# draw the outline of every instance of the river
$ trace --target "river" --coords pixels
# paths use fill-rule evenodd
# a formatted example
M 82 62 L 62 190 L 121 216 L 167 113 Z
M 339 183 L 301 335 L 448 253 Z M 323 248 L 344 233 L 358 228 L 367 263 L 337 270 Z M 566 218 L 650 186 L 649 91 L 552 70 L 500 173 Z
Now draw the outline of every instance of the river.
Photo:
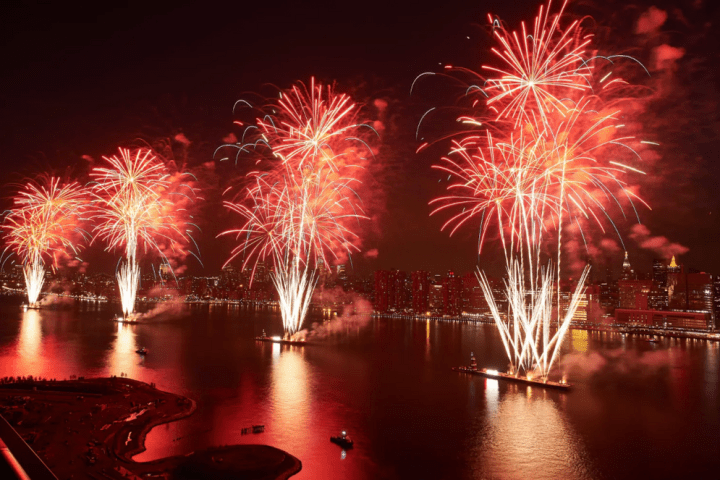
M 481 367 L 504 369 L 507 363 L 501 341 L 493 325 L 362 317 L 334 322 L 319 345 L 296 347 L 256 342 L 255 335 L 281 333 L 281 320 L 275 312 L 220 305 L 163 307 L 140 325 L 121 325 L 112 321 L 117 304 L 68 303 L 22 312 L 19 297 L 0 297 L 0 376 L 34 375 L 52 378 L 125 374 L 197 400 L 198 410 L 190 418 L 153 429 L 147 437 L 147 451 L 134 458 L 139 461 L 187 453 L 216 445 L 254 443 L 268 444 L 290 452 L 304 463 L 298 479 L 577 479 L 720 478 L 720 343 L 702 340 L 664 339 L 657 343 L 607 332 L 569 331 L 556 371 L 576 387 L 571 392 L 553 391 L 458 374 L 450 367 L 468 363 L 472 351 Z M 345 428 L 355 440 L 355 448 L 346 452 L 328 439 Z M 264 423 L 265 433 L 242 435 L 242 428 Z M 150 352 L 144 358 L 134 352 L 143 345 Z

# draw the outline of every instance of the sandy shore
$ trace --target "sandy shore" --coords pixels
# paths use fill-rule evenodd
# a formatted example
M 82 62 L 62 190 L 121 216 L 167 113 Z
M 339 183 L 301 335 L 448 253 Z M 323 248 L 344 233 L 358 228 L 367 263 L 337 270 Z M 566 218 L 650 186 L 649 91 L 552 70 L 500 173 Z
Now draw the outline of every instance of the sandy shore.
M 224 479 L 287 479 L 301 470 L 301 461 L 280 449 L 262 445 L 244 445 L 220 447 L 189 454 L 142 463 L 133 461 L 132 457 L 145 450 L 144 441 L 149 431 L 156 426 L 188 417 L 196 410 L 196 402 L 182 396 L 158 390 L 151 385 L 130 379 L 115 377 L 52 382 L 48 381 L 0 384 L 0 412 L 8 420 L 60 479 L 95 479 L 161 478 L 182 480 L 201 478 Z

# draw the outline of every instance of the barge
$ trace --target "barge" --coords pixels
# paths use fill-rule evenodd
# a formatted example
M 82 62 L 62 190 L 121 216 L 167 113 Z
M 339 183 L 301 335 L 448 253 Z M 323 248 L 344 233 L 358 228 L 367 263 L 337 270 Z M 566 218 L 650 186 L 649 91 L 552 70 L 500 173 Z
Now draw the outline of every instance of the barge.
M 474 375 L 478 375 L 497 380 L 507 380 L 512 382 L 521 383 L 529 386 L 533 386 L 558 389 L 567 391 L 571 389 L 572 385 L 564 381 L 557 382 L 548 380 L 545 381 L 532 379 L 521 375 L 513 375 L 491 369 L 478 369 L 476 363 L 474 355 L 471 352 L 471 366 L 452 367 L 453 371 Z
M 280 337 L 281 336 L 267 336 L 263 330 L 262 336 L 255 337 L 255 340 L 258 341 L 288 345 L 303 346 L 310 344 L 304 340 L 292 340 Z

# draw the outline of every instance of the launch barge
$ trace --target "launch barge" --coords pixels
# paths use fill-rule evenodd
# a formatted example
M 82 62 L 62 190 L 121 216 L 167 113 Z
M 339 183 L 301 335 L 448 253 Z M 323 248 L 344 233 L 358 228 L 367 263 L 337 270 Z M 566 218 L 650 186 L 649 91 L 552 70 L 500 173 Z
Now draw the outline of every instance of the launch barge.
M 469 366 L 453 367 L 452 370 L 468 374 L 484 376 L 484 377 L 499 380 L 506 380 L 531 386 L 535 386 L 547 388 L 552 388 L 564 390 L 569 390 L 573 387 L 570 383 L 563 382 L 545 381 L 535 380 L 522 376 L 517 376 L 489 369 L 478 369 L 474 356 L 471 352 L 471 365 Z
M 304 346 L 310 344 L 304 340 L 293 340 L 281 338 L 280 336 L 267 336 L 263 330 L 262 336 L 255 337 L 256 341 L 275 343 L 287 345 Z

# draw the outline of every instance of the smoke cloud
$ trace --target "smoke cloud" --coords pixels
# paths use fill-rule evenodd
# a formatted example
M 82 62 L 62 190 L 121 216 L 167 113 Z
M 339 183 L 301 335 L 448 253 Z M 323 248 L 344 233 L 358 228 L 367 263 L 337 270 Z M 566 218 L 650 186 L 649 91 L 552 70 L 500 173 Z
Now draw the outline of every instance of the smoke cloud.
M 652 6 L 640 16 L 637 22 L 635 30 L 635 34 L 647 34 L 655 32 L 665 23 L 668 17 L 668 13 L 653 6 Z
M 645 225 L 637 224 L 632 227 L 630 236 L 641 248 L 655 252 L 663 258 L 669 258 L 676 255 L 680 255 L 689 251 L 688 248 L 678 243 L 672 242 L 664 236 L 652 236 L 650 231 Z
M 322 301 L 329 303 L 344 303 L 343 310 L 341 315 L 325 322 L 314 322 L 310 328 L 302 330 L 293 336 L 294 340 L 304 339 L 308 341 L 321 340 L 327 340 L 337 334 L 341 334 L 346 333 L 348 329 L 359 329 L 367 325 L 371 321 L 372 304 L 367 300 L 359 296 L 353 292 L 345 292 L 339 287 L 328 291 L 316 292 L 316 296 L 322 296 Z

